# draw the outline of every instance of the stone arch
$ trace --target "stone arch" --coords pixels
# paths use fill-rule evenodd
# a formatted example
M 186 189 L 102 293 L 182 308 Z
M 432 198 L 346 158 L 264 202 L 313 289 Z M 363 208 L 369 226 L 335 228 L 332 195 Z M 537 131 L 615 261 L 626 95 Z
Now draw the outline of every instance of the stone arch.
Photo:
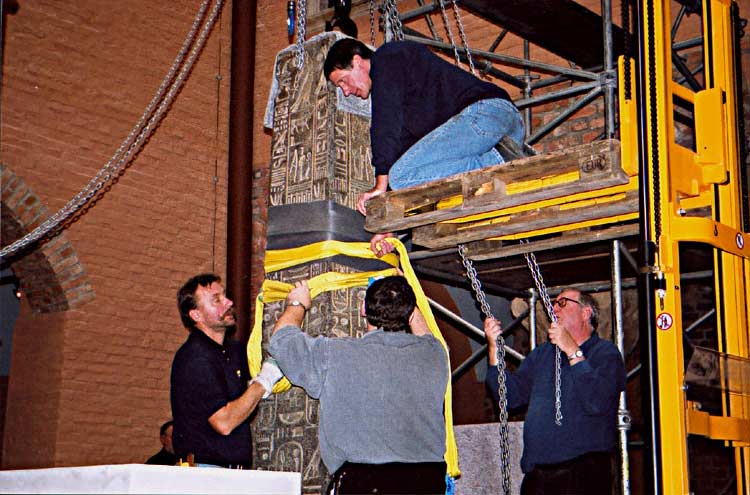
M 62 232 L 50 240 L 38 245 L 32 250 L 27 250 L 10 256 L 6 261 L 21 282 L 21 288 L 33 311 L 41 313 L 64 311 L 81 306 L 94 298 L 95 294 L 84 268 L 71 244 Z M 38 197 L 28 186 L 23 179 L 14 173 L 6 164 L 0 163 L 0 245 L 5 246 L 11 244 L 33 230 L 49 217 L 49 213 Z

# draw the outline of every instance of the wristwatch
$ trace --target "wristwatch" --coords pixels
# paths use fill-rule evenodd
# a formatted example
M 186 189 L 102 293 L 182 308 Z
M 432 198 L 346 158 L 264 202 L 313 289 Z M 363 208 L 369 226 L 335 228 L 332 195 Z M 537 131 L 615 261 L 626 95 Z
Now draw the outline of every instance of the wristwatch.
M 583 357 L 583 353 L 582 350 L 579 349 L 577 350 L 569 355 L 568 354 L 568 359 L 570 360 L 574 360 L 574 359 Z
M 306 311 L 309 309 L 303 305 L 300 301 L 296 300 L 293 300 L 288 302 L 288 305 L 293 306 L 300 306 Z

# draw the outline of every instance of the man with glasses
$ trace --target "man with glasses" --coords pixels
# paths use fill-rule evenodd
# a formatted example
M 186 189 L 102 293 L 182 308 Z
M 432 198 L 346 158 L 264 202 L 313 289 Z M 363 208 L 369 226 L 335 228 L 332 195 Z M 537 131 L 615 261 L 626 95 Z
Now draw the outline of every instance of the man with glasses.
M 520 466 L 525 475 L 521 488 L 521 495 L 588 494 L 611 494 L 614 474 L 613 455 L 617 440 L 616 421 L 619 393 L 625 389 L 626 375 L 621 354 L 611 342 L 601 339 L 596 332 L 599 315 L 598 303 L 589 295 L 568 287 L 553 300 L 553 309 L 558 321 L 551 324 L 548 335 L 549 342 L 540 345 L 530 353 L 515 372 L 506 372 L 505 382 L 509 410 L 528 406 L 524 426 L 524 448 Z M 498 400 L 497 337 L 502 332 L 499 320 L 487 318 L 484 327 L 488 342 L 489 366 L 487 381 L 494 398 Z M 555 396 L 556 352 L 562 353 L 561 382 L 561 399 L 562 425 L 555 424 Z

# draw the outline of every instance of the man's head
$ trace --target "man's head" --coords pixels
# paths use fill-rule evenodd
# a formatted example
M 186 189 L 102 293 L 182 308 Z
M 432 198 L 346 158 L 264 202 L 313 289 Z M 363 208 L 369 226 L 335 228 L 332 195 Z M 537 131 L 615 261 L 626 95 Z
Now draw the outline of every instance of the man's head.
M 219 331 L 235 325 L 233 302 L 227 298 L 219 276 L 211 273 L 207 273 L 194 276 L 185 283 L 179 290 L 177 294 L 177 303 L 183 325 L 190 330 L 199 329 L 205 331 Z
M 565 288 L 553 301 L 553 309 L 558 319 L 572 335 L 588 336 L 598 328 L 599 312 L 598 304 L 590 295 L 573 288 Z
M 371 58 L 374 53 L 365 44 L 358 40 L 351 38 L 345 38 L 338 41 L 330 48 L 323 66 L 325 77 L 342 90 L 345 96 L 353 95 L 366 100 L 370 93 L 372 83 L 369 75 Z
M 173 420 L 169 420 L 162 425 L 160 429 L 160 440 L 165 450 L 171 453 L 174 453 L 174 449 L 172 444 Z
M 375 281 L 368 287 L 365 298 L 365 314 L 368 322 L 372 327 L 381 328 L 385 331 L 403 331 L 410 332 L 409 321 L 416 305 L 416 298 L 413 290 L 403 276 L 389 276 Z

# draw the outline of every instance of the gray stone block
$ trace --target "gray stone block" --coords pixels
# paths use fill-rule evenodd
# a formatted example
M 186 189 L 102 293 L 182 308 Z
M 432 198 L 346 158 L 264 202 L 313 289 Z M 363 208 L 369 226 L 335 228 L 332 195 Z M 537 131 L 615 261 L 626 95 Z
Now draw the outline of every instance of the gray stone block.
M 502 492 L 501 455 L 499 423 L 487 423 L 489 424 L 459 425 L 454 426 L 459 456 L 459 466 L 463 475 L 456 482 L 456 495 L 496 495 Z M 509 435 L 511 482 L 512 494 L 520 494 L 520 487 L 523 476 L 520 467 L 520 460 L 523 448 L 523 441 L 522 436 L 523 422 L 509 422 Z

